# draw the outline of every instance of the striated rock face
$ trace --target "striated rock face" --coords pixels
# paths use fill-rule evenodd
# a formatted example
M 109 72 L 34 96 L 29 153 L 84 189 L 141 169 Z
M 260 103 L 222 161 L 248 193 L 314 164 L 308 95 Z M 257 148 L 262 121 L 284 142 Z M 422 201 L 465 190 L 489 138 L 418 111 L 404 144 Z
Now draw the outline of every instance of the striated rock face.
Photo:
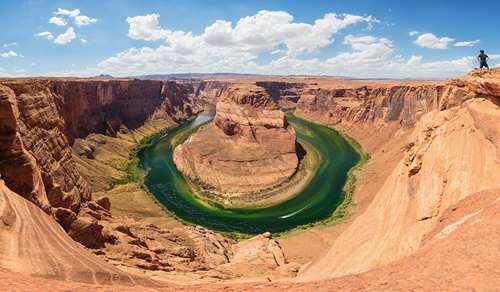
M 0 246 L 0 266 L 19 273 L 48 277 L 61 280 L 83 282 L 102 285 L 113 283 L 127 285 L 152 283 L 152 281 L 132 276 L 97 258 L 79 244 L 72 240 L 56 222 L 56 221 L 41 210 L 35 205 L 13 192 L 5 185 L 4 181 L 0 180 Z
M 278 102 L 280 106 L 285 107 L 289 106 L 291 104 L 296 103 L 299 99 L 301 95 L 304 88 L 304 84 L 300 83 L 287 82 L 271 81 L 262 81 L 260 82 L 256 82 L 256 85 L 264 88 L 273 99 L 274 101 Z
M 210 103 L 215 105 L 221 96 L 230 86 L 230 82 L 218 81 L 204 81 L 202 80 L 197 83 L 191 82 L 195 88 L 196 92 L 196 96 Z
M 387 87 L 369 87 L 330 89 L 309 89 L 301 97 L 297 107 L 300 113 L 322 121 L 334 124 L 341 123 L 345 125 L 373 123 L 380 124 L 395 122 L 399 122 L 403 128 L 412 128 L 422 115 L 434 109 L 443 109 L 458 105 L 464 100 L 474 97 L 466 88 L 437 84 L 435 85 L 399 85 Z
M 71 155 L 71 149 L 64 133 L 64 121 L 58 111 L 54 98 L 49 88 L 33 84 L 31 88 L 36 91 L 31 94 L 21 93 L 19 94 L 3 85 L 0 89 L 3 102 L 0 105 L 1 116 L 5 121 L 3 129 L 7 132 L 2 140 L 0 171 L 8 186 L 44 209 L 48 211 L 50 207 L 63 207 L 78 210 L 80 203 L 90 198 L 90 191 L 87 184 L 77 171 Z
M 238 87 L 232 87 L 225 91 L 217 104 L 215 117 L 213 123 L 203 126 L 184 143 L 176 148 L 174 152 L 174 161 L 179 170 L 192 179 L 200 181 L 209 189 L 221 193 L 226 197 L 237 196 L 242 193 L 255 192 L 270 188 L 283 182 L 295 173 L 298 163 L 296 151 L 296 139 L 294 129 L 287 123 L 285 115 L 279 108 L 273 98 L 264 88 L 252 85 L 246 85 Z
M 498 138 L 500 131 L 500 111 L 498 104 L 500 97 L 498 90 L 500 82 L 500 70 L 489 72 L 474 72 L 462 79 L 449 81 L 444 87 L 443 95 L 438 95 L 438 101 L 444 106 L 431 109 L 416 122 L 404 151 L 404 156 L 380 189 L 369 206 L 335 242 L 330 251 L 325 257 L 312 265 L 301 275 L 302 279 L 307 280 L 332 277 L 367 271 L 409 255 L 422 247 L 427 234 L 437 227 L 447 209 L 465 199 L 481 192 L 492 191 L 498 195 L 500 191 L 500 182 L 497 175 L 500 171 L 500 142 Z M 468 220 L 465 216 L 456 221 Z M 409 114 L 401 119 L 413 116 Z
M 170 230 L 125 217 L 113 217 L 110 211 L 110 199 L 103 197 L 96 201 L 90 200 L 90 187 L 77 170 L 70 144 L 91 132 L 113 135 L 117 132 L 140 126 L 146 121 L 157 119 L 178 120 L 186 118 L 198 110 L 194 97 L 203 94 L 194 90 L 196 85 L 157 81 L 117 80 L 112 81 L 78 80 L 12 80 L 0 85 L 0 215 L 0 240 L 5 248 L 0 250 L 0 266 L 16 271 L 67 280 L 90 282 L 100 284 L 113 277 L 117 283 L 140 283 L 144 280 L 131 277 L 108 264 L 112 263 L 125 270 L 133 269 L 183 274 L 188 272 L 199 275 L 193 277 L 228 278 L 243 276 L 260 276 L 271 273 L 279 267 L 286 271 L 290 271 L 281 248 L 269 235 L 257 237 L 242 247 L 220 235 L 200 227 L 189 227 Z M 92 158 L 92 150 L 76 144 L 75 149 Z M 74 242 L 80 243 L 108 262 L 98 260 Z M 204 85 L 205 95 L 218 95 Z M 54 218 L 44 214 L 37 207 L 42 208 Z M 265 261 L 265 267 L 258 266 Z M 244 262 L 246 269 L 240 268 Z
M 146 120 L 158 118 L 180 120 L 192 115 L 197 109 L 193 100 L 195 91 L 192 86 L 178 84 L 174 82 L 128 80 L 32 80 L 9 80 L 0 85 L 0 130 L 2 134 L 0 140 L 0 172 L 9 187 L 47 211 L 51 208 L 66 208 L 78 213 L 81 203 L 90 200 L 90 189 L 87 183 L 78 172 L 74 163 L 70 146 L 75 138 L 83 137 L 92 132 L 109 134 L 113 135 L 122 128 L 132 128 L 142 125 Z

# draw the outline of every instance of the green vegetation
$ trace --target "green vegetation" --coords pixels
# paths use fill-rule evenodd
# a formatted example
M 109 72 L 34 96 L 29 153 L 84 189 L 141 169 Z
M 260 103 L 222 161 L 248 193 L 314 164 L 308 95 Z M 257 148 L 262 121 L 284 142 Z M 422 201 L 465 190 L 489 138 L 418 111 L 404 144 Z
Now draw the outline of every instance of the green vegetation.
M 140 160 L 138 154 L 140 150 L 151 145 L 157 139 L 166 133 L 169 129 L 168 128 L 159 131 L 152 135 L 144 138 L 140 140 L 134 148 L 129 154 L 129 159 L 124 163 L 116 167 L 117 170 L 124 172 L 124 173 L 120 178 L 116 179 L 111 179 L 108 186 L 107 190 L 110 190 L 119 185 L 124 185 L 130 183 L 136 183 L 145 190 L 148 190 L 144 185 L 144 179 L 145 175 L 144 171 L 140 166 Z

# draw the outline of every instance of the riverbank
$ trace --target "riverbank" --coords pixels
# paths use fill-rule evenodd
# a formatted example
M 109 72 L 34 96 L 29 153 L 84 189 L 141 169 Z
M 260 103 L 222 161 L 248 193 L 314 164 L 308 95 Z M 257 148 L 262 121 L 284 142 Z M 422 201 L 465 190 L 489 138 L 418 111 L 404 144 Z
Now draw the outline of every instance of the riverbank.
M 320 156 L 311 144 L 303 140 L 297 141 L 297 147 L 304 153 L 299 162 L 296 172 L 288 179 L 275 187 L 257 192 L 236 194 L 230 197 L 224 195 L 205 188 L 198 182 L 185 177 L 192 190 L 194 195 L 199 199 L 213 206 L 228 209 L 256 209 L 267 208 L 281 203 L 291 199 L 307 187 L 313 178 L 320 163 Z
M 138 164 L 137 150 L 142 148 L 153 137 L 177 125 L 176 123 L 170 120 L 153 120 L 134 130 L 119 133 L 114 137 L 98 134 L 91 134 L 85 139 L 78 139 L 73 146 L 74 157 L 79 171 L 90 183 L 92 187 L 93 197 L 97 199 L 105 196 L 109 198 L 111 203 L 111 211 L 114 216 L 132 218 L 166 228 L 180 227 L 184 225 L 167 212 L 165 207 L 156 200 L 143 186 L 144 175 Z M 88 148 L 93 149 L 91 153 L 83 153 L 81 148 Z
M 200 126 L 186 123 L 168 132 L 160 139 L 139 152 L 142 168 L 148 170 L 145 180 L 145 184 L 148 188 L 163 205 L 168 206 L 169 211 L 177 217 L 192 224 L 197 224 L 226 233 L 230 232 L 242 235 L 247 234 L 253 234 L 270 231 L 276 234 L 283 233 L 296 228 L 302 229 L 329 222 L 334 218 L 339 221 L 346 213 L 343 209 L 344 198 L 348 198 L 342 190 L 346 182 L 352 190 L 354 182 L 350 177 L 349 170 L 358 163 L 361 158 L 360 152 L 337 132 L 319 124 L 314 124 L 296 117 L 291 117 L 291 122 L 295 126 L 298 133 L 298 138 L 308 142 L 317 150 L 322 162 L 311 182 L 306 188 L 295 197 L 284 202 L 267 208 L 251 209 L 228 209 L 202 201 L 193 196 L 192 188 L 173 164 L 172 157 L 173 148 L 185 132 L 192 131 L 192 127 Z M 342 212 L 334 213 L 335 209 L 340 206 Z

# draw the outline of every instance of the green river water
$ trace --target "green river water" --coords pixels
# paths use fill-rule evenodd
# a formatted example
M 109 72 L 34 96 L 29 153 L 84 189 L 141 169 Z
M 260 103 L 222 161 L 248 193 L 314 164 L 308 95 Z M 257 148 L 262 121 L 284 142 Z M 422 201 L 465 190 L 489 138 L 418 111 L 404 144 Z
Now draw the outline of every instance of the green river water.
M 174 147 L 185 139 L 201 125 L 212 119 L 214 113 L 202 113 L 195 119 L 184 123 L 160 136 L 153 137 L 138 153 L 140 161 L 140 166 L 146 173 L 144 182 L 149 190 L 169 211 L 182 220 L 216 230 L 226 232 L 236 232 L 248 234 L 254 234 L 267 231 L 274 232 L 281 232 L 329 218 L 344 199 L 342 189 L 346 182 L 349 170 L 357 164 L 361 158 L 360 153 L 341 135 L 333 129 L 301 119 L 291 114 L 288 115 L 288 121 L 296 130 L 298 142 L 302 144 L 307 143 L 315 149 L 319 155 L 320 161 L 319 166 L 309 185 L 289 200 L 270 207 L 255 209 L 226 209 L 222 207 L 207 203 L 196 198 L 182 175 L 175 167 L 172 157 Z

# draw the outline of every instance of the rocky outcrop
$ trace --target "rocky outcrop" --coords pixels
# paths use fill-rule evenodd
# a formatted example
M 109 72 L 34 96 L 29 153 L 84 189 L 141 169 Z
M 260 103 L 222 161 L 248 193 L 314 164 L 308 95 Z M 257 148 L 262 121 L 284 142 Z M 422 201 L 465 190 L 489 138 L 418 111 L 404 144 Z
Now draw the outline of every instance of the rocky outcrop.
M 205 81 L 201 79 L 198 83 L 191 82 L 195 88 L 196 92 L 196 96 L 210 103 L 215 105 L 221 96 L 230 86 L 230 82 L 222 81 L 209 80 Z
M 302 83 L 287 82 L 271 81 L 260 81 L 255 83 L 256 85 L 264 88 L 273 99 L 276 102 L 282 107 L 286 107 L 297 102 L 301 95 L 304 88 L 304 84 Z
M 0 147 L 2 149 L 0 170 L 8 186 L 47 211 L 52 207 L 62 207 L 78 211 L 81 202 L 90 199 L 90 191 L 86 182 L 79 174 L 72 159 L 71 149 L 64 133 L 65 122 L 59 113 L 54 97 L 49 88 L 40 84 L 23 85 L 34 91 L 27 93 L 18 93 L 5 86 L 0 87 L 3 102 L 0 105 L 6 133 Z
M 306 90 L 299 100 L 297 107 L 299 113 L 330 124 L 355 125 L 359 126 L 364 124 L 381 125 L 394 122 L 398 123 L 404 128 L 412 128 L 422 115 L 432 110 L 440 110 L 459 105 L 465 100 L 472 98 L 474 94 L 467 88 L 445 84 L 436 83 L 434 84 L 404 85 L 395 85 L 378 87 L 374 85 L 352 88 L 336 88 L 326 89 L 318 88 Z
M 236 197 L 243 193 L 256 192 L 275 186 L 286 180 L 295 173 L 298 163 L 296 151 L 296 139 L 294 129 L 288 124 L 284 113 L 280 111 L 278 105 L 264 88 L 253 85 L 246 85 L 227 89 L 217 104 L 215 117 L 213 123 L 203 126 L 184 143 L 176 147 L 174 154 L 174 161 L 179 170 L 192 179 L 200 182 L 208 190 L 220 193 L 225 197 Z
M 80 155 L 92 160 L 100 142 L 91 137 L 101 137 L 97 134 L 89 135 L 95 143 L 86 143 L 80 138 L 92 133 L 102 133 L 113 136 L 119 133 L 133 133 L 128 130 L 141 126 L 147 121 L 158 119 L 178 121 L 192 115 L 198 108 L 194 98 L 203 91 L 196 92 L 193 84 L 155 81 L 121 80 L 11 80 L 0 86 L 0 158 L 0 172 L 7 185 L 1 181 L 0 190 L 3 196 L 0 200 L 3 227 L 0 237 L 7 249 L 0 252 L 1 265 L 25 273 L 64 279 L 68 277 L 78 280 L 94 277 L 91 270 L 101 274 L 92 281 L 101 284 L 101 276 L 119 272 L 97 261 L 99 265 L 87 265 L 85 257 L 92 258 L 88 253 L 82 253 L 81 248 L 69 247 L 58 252 L 56 245 L 75 244 L 71 239 L 92 250 L 95 254 L 125 270 L 133 269 L 174 273 L 198 273 L 198 277 L 223 278 L 242 276 L 262 276 L 286 264 L 283 253 L 275 241 L 266 236 L 252 241 L 247 245 L 235 248 L 235 243 L 220 235 L 200 227 L 194 228 L 189 227 L 170 230 L 125 217 L 113 217 L 110 211 L 111 205 L 109 198 L 102 197 L 95 201 L 90 200 L 90 189 L 86 181 L 77 170 L 75 160 Z M 28 265 L 30 269 L 16 265 L 30 260 L 15 253 L 17 243 L 31 239 L 26 232 L 33 232 L 33 244 L 22 247 L 30 249 L 20 255 L 28 255 L 36 250 L 32 245 L 44 240 L 46 251 L 36 255 Z M 232 258 L 255 263 L 247 265 L 248 269 L 234 274 Z M 65 258 L 74 253 L 82 254 L 81 265 L 67 263 Z M 63 266 L 49 268 L 51 257 L 64 262 Z M 205 94 L 217 95 L 209 85 L 204 85 Z M 29 203 L 8 189 L 10 187 L 34 204 Z M 35 205 L 52 215 L 55 220 L 37 210 Z M 256 269 L 261 260 L 268 261 L 267 266 Z M 21 228 L 33 216 L 29 229 Z M 81 277 L 74 276 L 73 271 L 82 273 Z M 76 140 L 74 147 L 75 157 L 70 146 Z M 280 261 L 268 262 L 276 256 Z M 86 264 L 90 271 L 82 270 Z M 109 269 L 109 273 L 102 270 Z
M 302 274 L 302 278 L 309 280 L 363 272 L 407 256 L 422 247 L 426 235 L 433 230 L 440 221 L 445 211 L 451 206 L 477 193 L 490 190 L 500 190 L 500 182 L 495 174 L 500 173 L 500 141 L 497 137 L 500 132 L 500 110 L 497 104 L 500 99 L 497 89 L 500 82 L 500 71 L 478 73 L 474 72 L 463 79 L 450 81 L 444 88 L 446 93 L 438 100 L 442 102 L 448 101 L 444 107 L 431 109 L 416 122 L 404 151 L 405 155 L 395 168 L 364 213 L 336 240 L 329 253 L 322 259 L 312 265 Z M 457 101 L 453 107 L 452 101 Z
M 14 92 L 10 88 L 0 85 L 0 173 L 10 186 L 14 190 L 36 204 L 44 210 L 48 210 L 49 204 L 43 183 L 41 172 L 37 166 L 35 158 L 26 150 L 21 139 L 20 127 L 19 123 L 20 114 Z
M 194 100 L 195 94 L 193 87 L 187 84 L 183 85 L 172 82 L 132 80 L 92 80 L 35 79 L 31 80 L 14 80 L 2 81 L 0 88 L 0 119 L 2 119 L 0 149 L 0 170 L 8 186 L 44 209 L 50 212 L 50 208 L 66 208 L 78 213 L 80 205 L 90 199 L 90 188 L 78 171 L 72 157 L 71 145 L 76 138 L 83 137 L 91 133 L 104 133 L 114 136 L 120 129 L 137 127 L 151 119 L 165 119 L 182 120 L 199 110 Z
M 53 218 L 46 214 L 37 206 L 13 192 L 5 185 L 4 181 L 0 180 L 0 246 L 0 266 L 19 273 L 75 282 L 82 282 L 101 285 L 106 284 L 120 284 L 125 285 L 148 284 L 152 286 L 153 282 L 140 277 L 132 276 L 97 258 L 69 237 Z

